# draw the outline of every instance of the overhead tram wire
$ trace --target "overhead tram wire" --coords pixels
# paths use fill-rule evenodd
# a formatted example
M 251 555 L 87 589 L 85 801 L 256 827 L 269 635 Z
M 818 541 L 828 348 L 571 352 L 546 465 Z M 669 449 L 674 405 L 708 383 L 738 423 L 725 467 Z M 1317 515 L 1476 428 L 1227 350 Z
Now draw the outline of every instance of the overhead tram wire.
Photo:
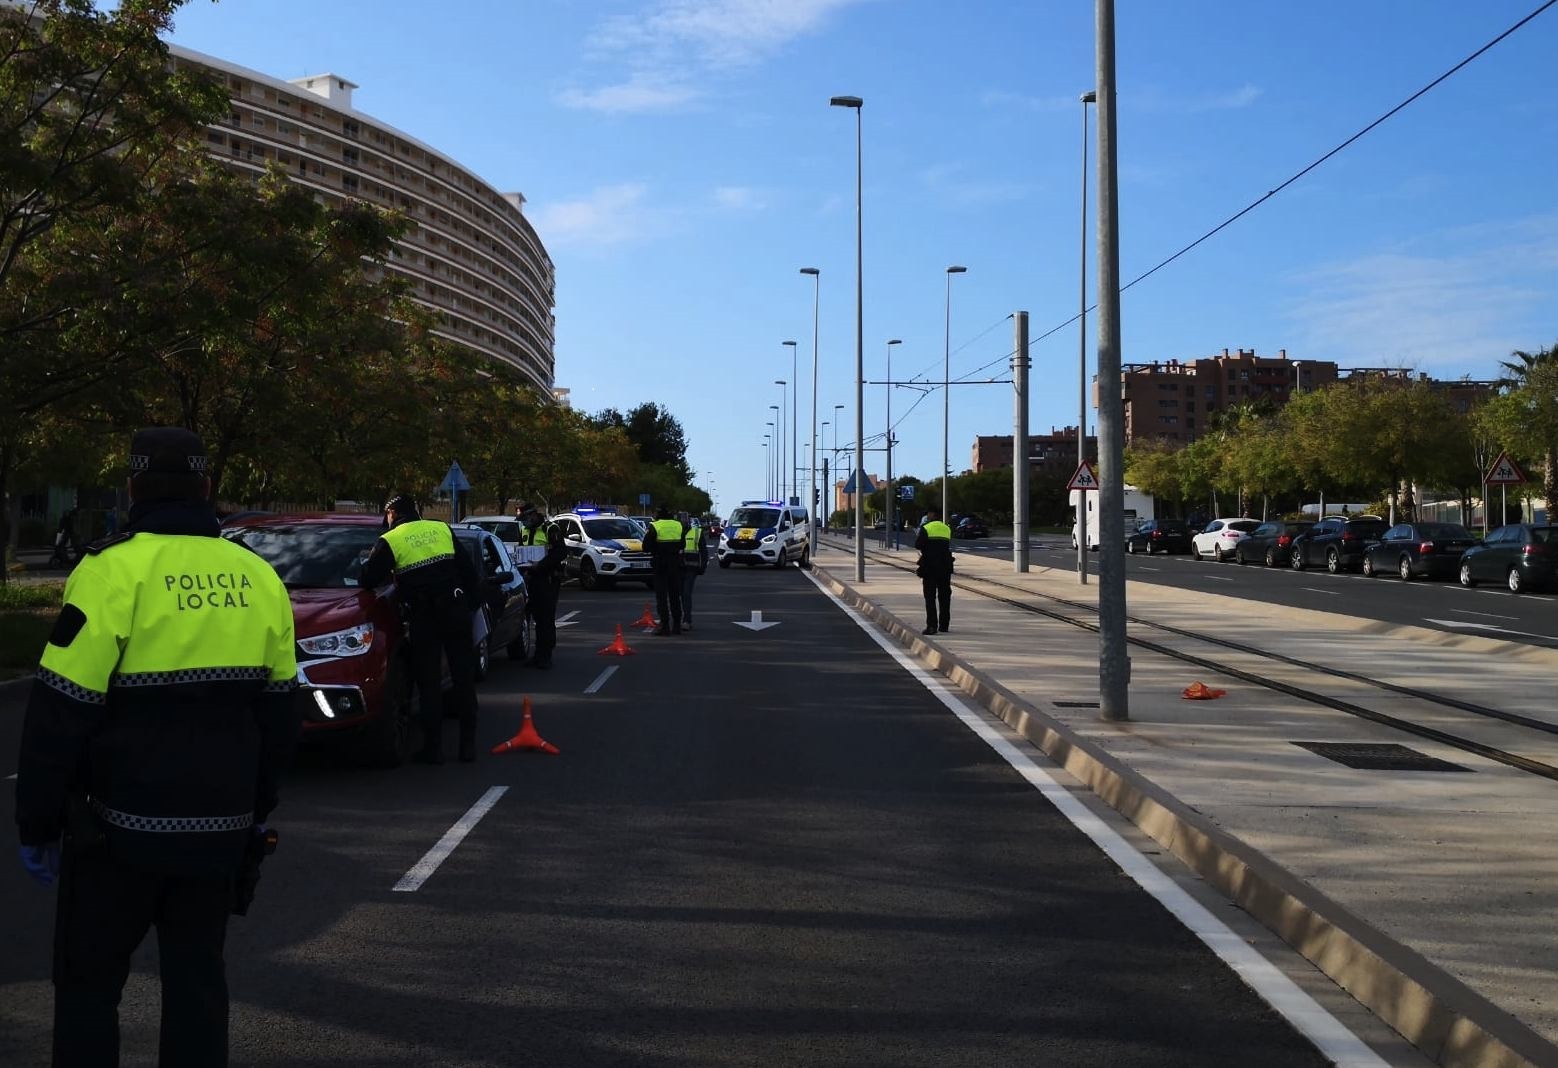
M 1358 131 L 1222 222 L 1120 288 L 1123 293 L 1189 252 L 1284 190 L 1353 144 L 1460 71 L 1557 4 L 1558 0 L 1544 0 L 1538 7 Z M 1031 347 L 1077 322 L 1083 313 L 1079 313 L 1029 341 Z M 977 374 L 1015 356 L 1014 350 L 960 377 Z M 998 326 L 998 322 L 964 345 L 958 351 L 982 337 Z M 1094 305 L 1087 308 L 1088 313 L 1096 309 Z

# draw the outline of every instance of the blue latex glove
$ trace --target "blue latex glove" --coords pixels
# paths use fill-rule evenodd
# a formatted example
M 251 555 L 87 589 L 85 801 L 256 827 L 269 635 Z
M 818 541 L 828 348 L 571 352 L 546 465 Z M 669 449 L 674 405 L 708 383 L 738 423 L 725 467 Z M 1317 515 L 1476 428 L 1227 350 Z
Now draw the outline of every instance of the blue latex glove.
M 20 860 L 28 872 L 41 886 L 52 886 L 58 874 L 60 867 L 61 848 L 60 843 L 54 842 L 39 846 L 20 846 Z

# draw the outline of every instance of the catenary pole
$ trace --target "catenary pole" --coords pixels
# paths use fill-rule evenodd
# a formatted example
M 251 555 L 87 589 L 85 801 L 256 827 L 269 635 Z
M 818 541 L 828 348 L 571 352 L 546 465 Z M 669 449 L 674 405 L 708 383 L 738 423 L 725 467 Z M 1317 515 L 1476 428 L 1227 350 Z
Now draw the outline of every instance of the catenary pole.
M 1014 353 L 1012 361 L 1012 374 L 1014 390 L 1013 507 L 1013 562 L 1015 573 L 1029 572 L 1029 480 L 1031 464 L 1029 456 L 1029 317 L 1027 311 L 1017 311 L 1014 316 Z

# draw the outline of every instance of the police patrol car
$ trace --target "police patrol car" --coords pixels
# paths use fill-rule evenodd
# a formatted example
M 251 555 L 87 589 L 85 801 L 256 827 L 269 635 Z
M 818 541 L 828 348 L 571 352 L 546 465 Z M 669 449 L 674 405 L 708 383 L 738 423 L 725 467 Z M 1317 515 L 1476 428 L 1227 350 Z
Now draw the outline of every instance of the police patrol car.
M 779 568 L 794 560 L 804 568 L 810 565 L 809 525 L 805 507 L 777 501 L 752 500 L 743 502 L 731 515 L 721 536 L 718 551 L 718 563 L 722 569 L 738 562 L 753 566 L 761 564 Z
M 643 547 L 643 530 L 634 520 L 611 511 L 588 508 L 581 508 L 551 518 L 563 535 L 567 553 L 564 565 L 565 577 L 578 579 L 581 588 L 586 590 L 609 589 L 619 580 L 642 581 L 652 587 L 653 579 L 651 556 Z

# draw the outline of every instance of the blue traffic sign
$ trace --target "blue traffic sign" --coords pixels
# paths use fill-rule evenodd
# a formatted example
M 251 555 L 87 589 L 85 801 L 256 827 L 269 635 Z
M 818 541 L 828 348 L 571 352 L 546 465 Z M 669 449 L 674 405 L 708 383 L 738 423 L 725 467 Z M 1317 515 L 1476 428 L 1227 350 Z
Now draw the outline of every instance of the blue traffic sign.
M 911 485 L 900 485 L 898 495 L 901 501 L 912 501 L 915 496 L 915 486 Z
M 861 479 L 861 483 L 864 487 L 863 493 L 874 493 L 876 488 L 869 475 L 859 472 L 850 476 L 843 488 L 842 492 L 846 494 L 854 494 L 856 491 L 856 474 L 860 475 Z
M 441 492 L 463 492 L 471 489 L 471 485 L 457 461 L 452 463 L 444 479 L 438 487 Z

